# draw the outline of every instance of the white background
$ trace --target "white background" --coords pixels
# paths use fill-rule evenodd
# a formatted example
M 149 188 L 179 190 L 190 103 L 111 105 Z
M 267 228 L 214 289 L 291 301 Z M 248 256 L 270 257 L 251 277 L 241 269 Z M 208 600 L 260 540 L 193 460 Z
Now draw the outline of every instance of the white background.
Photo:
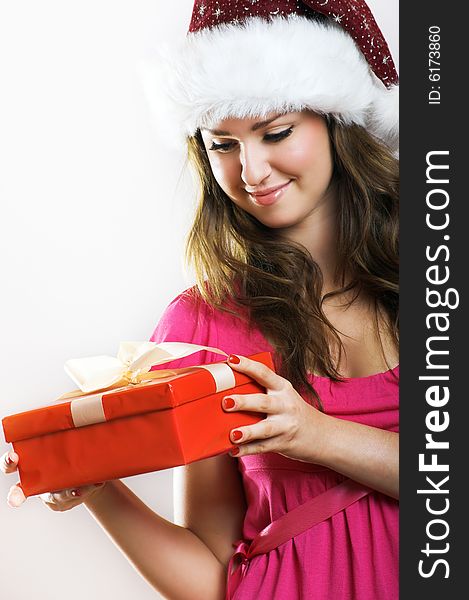
M 0 0 L 0 261 L 2 284 L 0 300 L 0 417 L 48 403 L 73 386 L 63 371 L 63 363 L 69 358 L 99 354 L 116 354 L 120 340 L 147 340 L 165 306 L 177 293 L 193 282 L 182 270 L 182 248 L 195 200 L 191 177 L 183 171 L 184 153 L 178 153 L 155 133 L 136 65 L 162 42 L 186 35 L 193 0 L 154 0 L 9 1 Z M 83 507 L 62 515 L 46 510 L 37 499 L 30 499 L 20 510 L 12 510 L 2 500 L 16 478 L 0 476 L 0 598 L 11 600 L 57 600 L 158 598 L 113 546 Z M 172 518 L 171 471 L 130 478 L 125 482 L 161 515 Z M 370 0 L 370 4 L 398 63 L 397 24 L 398 0 Z M 0 455 L 8 449 L 0 435 Z

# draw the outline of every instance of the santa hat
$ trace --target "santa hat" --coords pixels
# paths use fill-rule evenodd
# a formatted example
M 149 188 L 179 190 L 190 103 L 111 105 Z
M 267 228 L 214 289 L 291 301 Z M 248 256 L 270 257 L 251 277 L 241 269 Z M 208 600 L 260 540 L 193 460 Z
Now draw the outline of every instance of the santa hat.
M 179 47 L 166 49 L 159 77 L 151 73 L 153 91 L 163 92 L 169 102 L 165 107 L 157 102 L 166 120 L 172 114 L 185 136 L 192 135 L 201 127 L 212 128 L 224 118 L 262 117 L 270 113 L 280 113 L 308 109 L 333 117 L 343 124 L 358 124 L 386 143 L 393 151 L 398 149 L 398 78 L 388 46 L 369 8 L 363 0 L 195 0 L 188 36 Z

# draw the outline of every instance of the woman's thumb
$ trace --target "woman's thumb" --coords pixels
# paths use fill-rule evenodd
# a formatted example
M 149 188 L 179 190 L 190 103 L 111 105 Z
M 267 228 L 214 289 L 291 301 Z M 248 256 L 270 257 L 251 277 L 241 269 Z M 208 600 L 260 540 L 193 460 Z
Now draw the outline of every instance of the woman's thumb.
M 18 484 L 11 487 L 8 494 L 7 499 L 7 504 L 13 508 L 17 508 L 23 504 L 27 500 L 21 488 Z

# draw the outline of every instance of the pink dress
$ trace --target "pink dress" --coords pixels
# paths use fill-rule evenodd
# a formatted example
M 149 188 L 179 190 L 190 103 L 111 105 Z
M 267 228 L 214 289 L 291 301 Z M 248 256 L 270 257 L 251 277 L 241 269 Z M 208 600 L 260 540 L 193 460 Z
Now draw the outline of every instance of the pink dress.
M 235 600 L 394 600 L 398 597 L 398 501 L 377 492 L 373 492 L 327 520 L 320 523 L 270 552 L 252 558 L 245 575 L 234 595 Z M 244 522 L 243 536 L 246 541 L 252 540 L 258 532 L 285 513 L 344 480 L 343 476 L 327 468 L 288 459 L 276 454 L 270 453 L 239 458 L 239 462 L 248 506 Z M 183 293 L 174 300 L 165 311 L 151 339 L 156 342 L 169 341 L 185 341 L 219 348 L 228 353 L 246 355 L 273 350 L 258 330 L 249 330 L 243 320 L 201 304 L 197 309 L 189 294 Z M 391 371 L 335 383 L 324 377 L 314 377 L 314 384 L 327 414 L 391 431 L 398 431 L 398 367 Z M 220 356 L 204 352 L 171 364 L 175 367 L 220 361 Z

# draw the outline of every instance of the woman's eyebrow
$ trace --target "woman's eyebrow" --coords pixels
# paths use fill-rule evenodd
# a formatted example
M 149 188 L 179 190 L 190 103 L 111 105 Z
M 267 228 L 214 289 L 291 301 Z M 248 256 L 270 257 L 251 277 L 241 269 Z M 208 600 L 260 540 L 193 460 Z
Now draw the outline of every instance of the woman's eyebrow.
M 257 122 L 251 127 L 251 131 L 256 131 L 268 125 L 279 118 L 284 115 L 278 115 L 266 120 Z M 230 132 L 216 129 L 215 130 L 207 129 L 207 131 L 213 135 L 218 136 L 227 136 L 232 135 Z
M 256 131 L 257 130 L 268 125 L 279 118 L 284 115 L 277 115 L 273 117 L 273 118 L 255 123 L 251 129 L 252 131 Z

